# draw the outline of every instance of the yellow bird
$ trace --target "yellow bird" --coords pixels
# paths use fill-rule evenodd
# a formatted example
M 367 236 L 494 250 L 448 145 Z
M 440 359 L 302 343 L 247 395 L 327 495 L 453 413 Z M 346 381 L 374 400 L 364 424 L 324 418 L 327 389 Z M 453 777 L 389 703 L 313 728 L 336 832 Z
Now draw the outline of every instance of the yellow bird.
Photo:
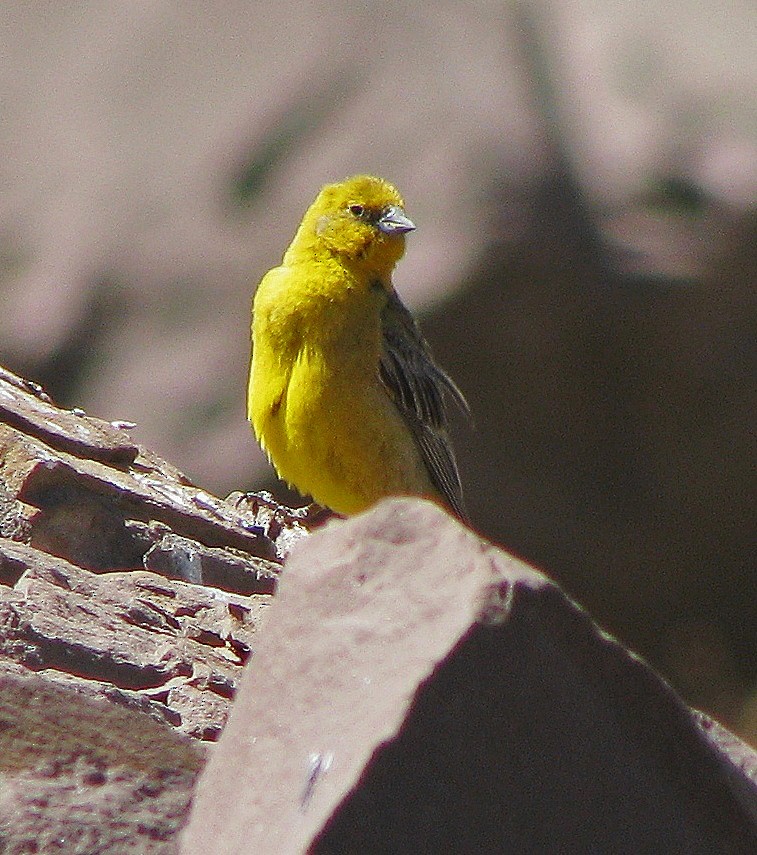
M 403 200 L 393 185 L 376 177 L 361 175 L 324 187 L 306 213 L 280 265 L 269 271 L 259 284 L 253 303 L 251 368 L 248 395 L 248 416 L 257 438 L 282 480 L 339 514 L 348 515 L 362 511 L 387 495 L 419 495 L 443 501 L 461 518 L 466 518 L 456 460 L 448 435 L 444 393 L 448 393 L 467 414 L 469 405 L 453 381 L 436 365 L 424 337 L 392 286 L 392 270 L 405 251 L 405 235 L 416 227 L 405 214 Z

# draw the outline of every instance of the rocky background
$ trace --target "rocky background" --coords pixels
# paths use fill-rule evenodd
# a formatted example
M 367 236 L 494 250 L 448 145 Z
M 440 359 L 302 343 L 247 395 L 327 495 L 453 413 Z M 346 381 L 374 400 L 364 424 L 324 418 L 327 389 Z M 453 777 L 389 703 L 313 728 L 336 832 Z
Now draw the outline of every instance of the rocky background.
M 58 402 L 99 416 L 138 422 L 131 434 L 214 494 L 273 483 L 244 418 L 249 303 L 254 283 L 279 257 L 320 183 L 365 169 L 397 182 L 418 225 L 395 280 L 400 293 L 419 312 L 438 357 L 463 388 L 475 413 L 475 431 L 459 426 L 457 445 L 471 513 L 480 531 L 544 569 L 633 648 L 645 654 L 687 699 L 757 743 L 753 444 L 757 154 L 753 95 L 757 79 L 748 4 L 553 2 L 267 4 L 229 1 L 217 4 L 5 3 L 0 18 L 0 363 L 43 384 Z
M 196 776 L 208 758 L 207 746 L 221 736 L 244 666 L 251 656 L 287 551 L 305 533 L 298 519 L 282 526 L 275 506 L 246 501 L 224 502 L 193 486 L 173 466 L 132 442 L 123 427 L 55 408 L 41 389 L 0 367 L 0 851 L 12 855 L 24 853 L 175 852 L 177 830 L 185 823 Z
M 486 541 L 429 501 L 396 497 L 350 520 L 314 521 L 262 497 L 215 498 L 127 435 L 126 427 L 56 408 L 39 387 L 0 368 L 0 850 L 8 855 L 122 853 L 286 852 L 657 851 L 751 855 L 757 846 L 757 753 L 704 714 L 690 709 L 640 658 L 624 649 L 546 577 Z

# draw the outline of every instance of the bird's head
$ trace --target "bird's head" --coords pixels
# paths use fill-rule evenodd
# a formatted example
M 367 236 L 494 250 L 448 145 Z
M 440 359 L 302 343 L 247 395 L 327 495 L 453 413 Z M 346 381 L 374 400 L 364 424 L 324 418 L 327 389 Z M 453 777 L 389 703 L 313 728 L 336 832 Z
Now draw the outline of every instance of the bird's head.
M 365 175 L 358 175 L 341 182 L 325 186 L 307 212 L 298 237 L 312 246 L 317 251 L 325 250 L 351 261 L 365 264 L 379 276 L 388 276 L 396 263 L 403 255 L 405 247 L 404 235 L 416 227 L 405 214 L 402 197 L 392 185 L 382 179 Z

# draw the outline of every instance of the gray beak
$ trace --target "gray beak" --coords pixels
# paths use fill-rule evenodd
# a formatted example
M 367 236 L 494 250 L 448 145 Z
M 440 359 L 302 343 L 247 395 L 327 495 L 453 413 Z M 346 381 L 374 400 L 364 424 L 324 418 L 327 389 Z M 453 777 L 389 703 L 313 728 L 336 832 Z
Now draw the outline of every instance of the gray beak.
M 391 205 L 382 215 L 377 222 L 378 229 L 389 235 L 400 235 L 411 231 L 416 228 L 413 222 L 407 217 L 402 209 Z

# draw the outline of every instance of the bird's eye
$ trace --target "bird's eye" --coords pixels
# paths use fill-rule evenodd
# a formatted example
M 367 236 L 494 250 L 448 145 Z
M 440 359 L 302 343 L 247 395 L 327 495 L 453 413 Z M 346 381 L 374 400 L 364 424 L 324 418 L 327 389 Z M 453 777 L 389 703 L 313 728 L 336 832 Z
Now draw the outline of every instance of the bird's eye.
M 360 218 L 364 215 L 365 211 L 364 206 L 359 204 L 352 204 L 348 206 L 349 212 L 356 217 Z

